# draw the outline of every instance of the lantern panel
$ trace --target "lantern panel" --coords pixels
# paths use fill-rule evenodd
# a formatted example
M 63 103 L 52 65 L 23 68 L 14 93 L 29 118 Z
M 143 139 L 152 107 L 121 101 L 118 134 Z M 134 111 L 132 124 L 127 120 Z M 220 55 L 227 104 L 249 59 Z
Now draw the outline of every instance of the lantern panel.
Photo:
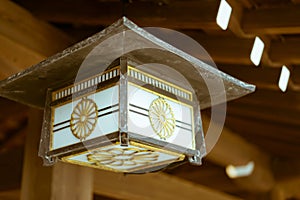
M 166 166 L 171 163 L 183 160 L 184 159 L 184 155 L 160 149 L 134 142 L 130 142 L 129 146 L 122 146 L 118 143 L 90 150 L 73 155 L 67 156 L 62 158 L 62 161 L 85 166 L 112 171 L 119 172 L 127 172 L 125 173 L 142 171 L 156 167 L 162 166 Z
M 143 136 L 152 138 L 174 144 L 186 148 L 195 149 L 193 118 L 193 108 L 189 105 L 154 91 L 131 83 L 128 87 L 129 95 L 129 103 L 128 128 L 129 132 L 135 133 Z
M 53 124 L 52 129 L 50 150 L 53 150 L 74 144 L 84 140 L 88 140 L 118 131 L 119 108 L 118 99 L 118 85 L 90 94 L 79 97 L 73 101 L 72 100 L 58 104 L 52 108 Z

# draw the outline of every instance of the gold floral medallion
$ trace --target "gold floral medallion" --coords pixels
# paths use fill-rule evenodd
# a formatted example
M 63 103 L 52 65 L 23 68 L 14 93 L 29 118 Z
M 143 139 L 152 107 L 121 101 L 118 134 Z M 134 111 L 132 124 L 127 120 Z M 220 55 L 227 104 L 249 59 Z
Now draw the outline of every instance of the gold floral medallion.
M 75 107 L 71 115 L 70 126 L 70 128 L 74 136 L 82 141 L 86 139 L 93 131 L 96 125 L 98 116 L 98 111 L 96 103 L 92 100 L 91 99 L 83 98 Z
M 88 155 L 87 156 L 88 161 L 99 166 L 103 166 L 103 165 L 111 167 L 115 167 L 126 166 L 124 167 L 132 166 L 149 164 L 158 160 L 159 154 L 151 150 L 135 148 L 133 147 L 131 148 L 113 148 L 105 150 L 97 150 Z
M 172 110 L 170 105 L 163 99 L 161 98 L 156 98 L 151 104 L 149 108 L 149 117 L 151 125 L 155 133 L 162 139 L 166 139 L 172 136 L 176 126 L 175 121 L 174 114 Z

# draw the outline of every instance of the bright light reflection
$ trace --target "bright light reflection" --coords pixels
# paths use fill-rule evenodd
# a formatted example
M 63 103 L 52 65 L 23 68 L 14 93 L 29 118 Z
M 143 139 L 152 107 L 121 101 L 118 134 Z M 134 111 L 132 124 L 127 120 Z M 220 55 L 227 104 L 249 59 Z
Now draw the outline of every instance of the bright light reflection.
M 231 178 L 236 178 L 243 177 L 251 175 L 252 171 L 253 173 L 254 167 L 254 162 L 252 161 L 247 164 L 242 166 L 238 166 L 228 165 L 226 168 L 226 174 Z
M 258 66 L 261 60 L 262 54 L 263 54 L 264 46 L 264 42 L 258 37 L 256 37 L 254 43 L 253 47 L 251 52 L 250 59 L 254 64 L 254 65 Z
M 232 10 L 231 6 L 225 1 L 227 0 L 221 0 L 219 8 L 217 15 L 216 21 L 219 26 L 224 30 L 226 30 L 228 26 Z
M 286 66 L 282 66 L 282 68 L 280 78 L 278 84 L 279 88 L 283 91 L 281 92 L 285 92 L 287 88 L 290 75 L 290 71 L 289 70 Z

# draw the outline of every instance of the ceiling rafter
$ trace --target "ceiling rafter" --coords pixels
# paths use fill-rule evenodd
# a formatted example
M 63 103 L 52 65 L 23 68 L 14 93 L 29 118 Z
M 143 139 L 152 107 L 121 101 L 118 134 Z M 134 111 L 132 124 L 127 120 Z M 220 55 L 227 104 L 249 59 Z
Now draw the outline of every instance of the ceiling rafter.
M 238 135 L 234 133 L 227 128 L 222 126 L 222 125 L 212 121 L 207 117 L 203 116 L 202 118 L 204 127 L 210 127 L 218 130 L 218 126 L 222 132 L 218 141 L 210 153 L 208 154 L 207 159 L 215 163 L 225 167 L 229 165 L 239 166 L 244 165 L 252 161 L 256 164 L 253 172 L 250 176 L 235 180 L 240 187 L 250 191 L 266 192 L 273 188 L 275 183 L 272 171 L 270 165 L 271 157 L 267 154 L 263 152 L 254 145 L 251 144 Z M 206 136 L 206 141 L 207 145 L 212 145 L 211 141 L 211 137 L 216 137 L 215 135 L 213 136 Z
M 94 192 L 97 194 L 104 195 L 116 198 L 128 199 L 137 200 L 149 200 L 154 199 L 161 200 L 186 199 L 195 200 L 200 198 L 208 200 L 237 200 L 241 198 L 231 196 L 221 192 L 215 191 L 206 187 L 199 185 L 193 183 L 179 178 L 174 176 L 168 175 L 164 173 L 155 173 L 142 175 L 129 175 L 125 176 L 122 174 L 120 174 L 98 170 L 94 172 Z
M 193 29 L 206 29 L 220 30 L 215 21 L 216 16 L 219 4 L 218 0 L 210 1 L 206 0 L 204 1 L 191 1 L 187 3 L 182 1 L 173 1 L 169 4 L 161 5 L 149 2 L 133 2 L 126 7 L 127 16 L 137 23 L 146 26 L 166 27 L 170 28 Z M 118 2 L 108 2 L 92 1 L 88 4 L 84 4 L 83 0 L 78 0 L 74 3 L 70 4 L 67 0 L 61 1 L 52 1 L 49 0 L 41 2 L 29 3 L 23 2 L 25 7 L 32 10 L 35 15 L 44 20 L 59 23 L 82 24 L 97 26 L 102 25 L 109 25 L 122 15 L 122 5 Z M 255 4 L 251 1 L 244 1 L 240 3 L 245 9 L 241 20 L 242 24 L 242 28 L 245 33 L 253 35 L 264 34 L 291 34 L 300 33 L 299 10 L 299 5 L 278 6 L 280 7 L 273 6 L 268 8 L 258 9 L 251 9 Z M 231 2 L 238 2 L 235 0 L 231 0 Z M 98 11 L 103 9 L 103 13 Z M 210 12 L 205 11 L 210 10 Z
M 24 46 L 32 51 L 39 53 L 40 55 L 49 56 L 56 52 L 62 50 L 72 42 L 71 38 L 59 30 L 53 27 L 47 23 L 40 20 L 36 18 L 30 12 L 8 0 L 2 0 L 0 3 L 0 24 L 2 28 L 0 28 L 0 34 L 5 37 L 17 43 L 22 46 Z
M 300 10 L 300 5 L 288 5 L 286 6 L 273 6 L 269 8 L 265 8 L 253 10 L 251 10 L 244 12 L 244 16 L 242 22 L 243 26 L 242 27 L 245 32 L 258 35 L 261 34 L 272 34 L 276 35 L 281 34 L 293 34 L 300 33 L 300 20 L 299 22 L 300 15 L 299 8 Z

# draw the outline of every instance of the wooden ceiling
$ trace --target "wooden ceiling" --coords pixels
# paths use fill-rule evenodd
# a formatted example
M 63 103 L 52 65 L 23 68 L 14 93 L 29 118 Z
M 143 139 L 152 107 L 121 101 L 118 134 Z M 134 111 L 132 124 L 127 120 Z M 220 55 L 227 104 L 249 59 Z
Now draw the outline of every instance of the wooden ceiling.
M 0 0 L 0 78 L 3 79 L 28 67 L 65 48 L 71 44 L 79 41 L 101 30 L 118 19 L 124 14 L 138 25 L 144 27 L 162 27 L 178 30 L 190 36 L 206 49 L 221 70 L 242 80 L 257 85 L 256 92 L 240 99 L 228 103 L 225 128 L 219 141 L 214 150 L 205 158 L 203 166 L 197 167 L 185 164 L 177 168 L 168 170 L 158 177 L 152 176 L 128 178 L 128 182 L 134 185 L 145 184 L 144 187 L 148 187 L 153 177 L 167 184 L 170 179 L 174 187 L 163 187 L 167 191 L 181 186 L 196 196 L 184 196 L 194 199 L 203 193 L 202 187 L 207 187 L 215 191 L 227 193 L 232 198 L 239 197 L 247 199 L 300 199 L 300 7 L 300 0 L 228 0 L 233 9 L 228 30 L 224 31 L 216 25 L 215 21 L 220 0 L 130 0 L 122 2 L 115 0 L 62 0 L 58 1 L 18 0 L 12 1 Z M 21 182 L 22 157 L 25 137 L 30 135 L 27 130 L 28 118 L 31 112 L 30 108 L 5 99 L 0 99 L 0 138 L 1 176 L 5 178 L 0 180 L 0 197 L 8 199 L 7 195 L 18 196 Z M 230 164 L 244 164 L 252 160 L 255 162 L 255 172 L 247 178 L 229 179 L 225 172 L 225 167 Z M 134 194 L 134 189 L 130 188 L 118 195 L 107 187 L 103 190 L 98 188 L 104 184 L 97 181 L 94 191 L 97 199 L 136 199 L 130 192 Z M 266 45 L 261 63 L 257 68 L 252 64 L 249 57 L 255 36 L 261 37 Z M 292 72 L 287 92 L 281 92 L 277 85 L 282 65 L 286 65 Z M 114 175 L 97 172 L 96 176 L 117 179 Z M 136 195 L 141 199 L 147 195 L 147 191 L 142 191 Z M 116 185 L 117 190 L 124 190 L 121 185 Z M 165 195 L 158 192 L 157 200 Z M 205 114 L 209 115 L 210 111 L 206 109 Z M 206 127 L 209 121 L 204 119 Z M 13 167 L 6 163 L 13 163 Z M 10 178 L 9 174 L 15 174 Z

